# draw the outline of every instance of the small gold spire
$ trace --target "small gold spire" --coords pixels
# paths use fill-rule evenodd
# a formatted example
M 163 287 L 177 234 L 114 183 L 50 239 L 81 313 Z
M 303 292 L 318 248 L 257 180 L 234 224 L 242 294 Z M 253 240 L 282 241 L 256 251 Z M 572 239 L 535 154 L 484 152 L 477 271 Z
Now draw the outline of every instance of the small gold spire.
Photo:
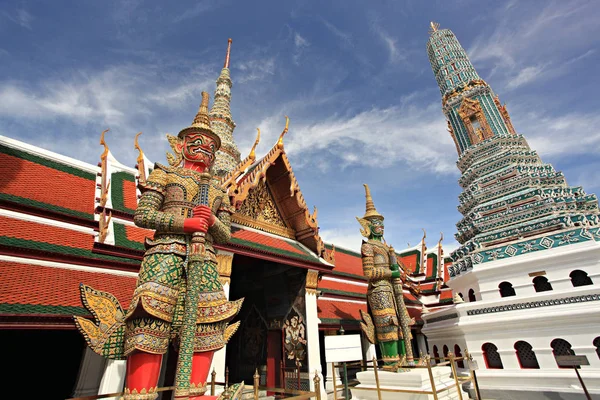
M 438 31 L 440 24 L 432 21 L 430 23 L 429 34 L 431 35 L 437 31 Z
M 203 91 L 202 94 L 202 100 L 197 114 L 195 117 L 191 126 L 198 127 L 210 127 L 208 112 L 209 94 Z
M 210 136 L 214 139 L 216 143 L 216 147 L 215 151 L 219 149 L 221 145 L 221 141 L 219 136 L 213 130 L 211 126 L 210 121 L 208 114 L 209 97 L 208 93 L 203 91 L 201 104 L 198 112 L 195 117 L 191 126 L 185 128 L 179 132 L 178 137 L 180 140 L 186 135 L 192 133 L 196 133 L 200 132 L 206 135 Z
M 364 184 L 365 189 L 366 201 L 366 211 L 364 216 L 363 217 L 364 219 L 375 218 L 383 219 L 384 217 L 380 214 L 377 211 L 374 205 L 372 197 L 370 191 L 368 184 Z
M 285 128 L 284 129 L 280 135 L 278 140 L 277 145 L 279 148 L 283 148 L 283 139 L 284 135 L 288 132 L 289 124 L 289 117 L 287 116 L 285 116 L 286 120 Z
M 230 37 L 228 40 L 228 45 L 225 60 L 224 64 L 224 68 L 229 68 L 230 60 L 230 56 L 232 40 Z
M 255 141 L 253 145 L 249 154 L 249 158 L 253 160 L 257 157 L 256 156 L 255 152 L 256 148 L 259 143 L 260 139 L 260 128 L 257 128 L 257 136 Z

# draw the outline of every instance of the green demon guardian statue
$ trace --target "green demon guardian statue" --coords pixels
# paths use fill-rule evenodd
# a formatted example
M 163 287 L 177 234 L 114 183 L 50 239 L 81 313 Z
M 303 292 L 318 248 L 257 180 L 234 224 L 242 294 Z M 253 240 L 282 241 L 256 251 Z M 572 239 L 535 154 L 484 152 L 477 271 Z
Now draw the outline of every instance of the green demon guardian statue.
M 361 327 L 370 342 L 374 344 L 379 344 L 384 363 L 383 369 L 396 372 L 400 370 L 405 358 L 410 363 L 414 359 L 410 343 L 411 337 L 410 326 L 415 322 L 410 317 L 404 303 L 401 275 L 402 272 L 398 263 L 394 249 L 386 244 L 383 238 L 384 230 L 384 218 L 375 208 L 368 185 L 365 184 L 366 198 L 366 212 L 363 218 L 356 217 L 362 228 L 360 233 L 369 240 L 362 242 L 361 251 L 363 272 L 369 283 L 367 297 L 369 312 L 365 314 L 361 309 Z
M 230 217 L 232 211 L 227 194 L 209 172 L 220 144 L 220 138 L 211 128 L 208 113 L 208 93 L 202 92 L 202 105 L 191 126 L 182 130 L 177 137 L 166 135 L 176 156 L 168 154 L 169 167 L 157 163 L 144 184 L 140 186 L 142 193 L 134 218 L 135 225 L 155 231 L 153 239 L 146 239 L 146 251 L 143 258 L 136 287 L 128 309 L 124 311 L 113 295 L 95 290 L 83 284 L 80 287 L 82 302 L 95 318 L 95 323 L 86 318 L 75 317 L 77 326 L 93 351 L 111 359 L 128 359 L 124 400 L 155 400 L 162 359 L 171 342 L 179 353 L 175 381 L 175 399 L 205 399 L 206 382 L 214 353 L 224 346 L 237 329 L 239 322 L 229 325 L 241 308 L 242 300 L 228 301 L 220 281 L 213 243 L 226 243 L 231 236 Z M 231 400 L 241 396 L 242 385 L 232 385 L 226 396 Z

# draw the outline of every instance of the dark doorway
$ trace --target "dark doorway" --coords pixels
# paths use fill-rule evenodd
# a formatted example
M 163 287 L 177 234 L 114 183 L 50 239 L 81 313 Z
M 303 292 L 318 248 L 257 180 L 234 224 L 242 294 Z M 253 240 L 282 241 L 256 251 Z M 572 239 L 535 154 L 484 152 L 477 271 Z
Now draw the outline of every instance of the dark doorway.
M 0 330 L 0 341 L 3 345 L 3 357 L 9 367 L 4 369 L 3 381 L 13 388 L 17 388 L 22 392 L 20 398 L 37 398 L 63 400 L 72 396 L 85 346 L 85 341 L 78 331 L 74 330 Z
M 306 270 L 299 268 L 245 256 L 235 255 L 233 261 L 229 299 L 233 300 L 244 298 L 243 306 L 237 319 L 241 321 L 240 328 L 227 345 L 226 362 L 229 372 L 229 383 L 245 381 L 250 386 L 253 382 L 253 376 L 257 370 L 261 377 L 261 384 L 274 384 L 282 388 L 282 366 L 289 361 L 284 348 L 284 332 L 287 317 L 292 314 L 296 315 L 296 323 L 303 323 L 305 316 L 304 291 L 306 275 Z

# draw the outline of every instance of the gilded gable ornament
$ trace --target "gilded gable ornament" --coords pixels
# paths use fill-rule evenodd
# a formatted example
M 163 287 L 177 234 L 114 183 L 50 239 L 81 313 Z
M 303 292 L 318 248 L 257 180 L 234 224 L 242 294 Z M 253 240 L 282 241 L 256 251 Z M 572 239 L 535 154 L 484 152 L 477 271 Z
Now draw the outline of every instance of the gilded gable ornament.
M 286 225 L 278 210 L 274 201 L 264 181 L 260 181 L 256 187 L 248 196 L 242 204 L 238 212 L 242 215 L 249 217 L 259 222 L 267 223 L 273 225 L 286 229 Z

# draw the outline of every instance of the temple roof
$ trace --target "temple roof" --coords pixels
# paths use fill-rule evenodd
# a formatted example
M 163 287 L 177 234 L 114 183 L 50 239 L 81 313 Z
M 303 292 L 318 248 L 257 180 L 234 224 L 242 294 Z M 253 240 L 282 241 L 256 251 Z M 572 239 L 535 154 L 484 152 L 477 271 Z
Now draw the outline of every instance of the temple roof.
M 6 208 L 15 209 L 29 208 L 39 214 L 68 218 L 93 221 L 95 186 L 96 175 L 93 171 L 94 166 L 84 167 L 79 164 L 63 162 L 60 158 L 67 158 L 50 152 L 43 154 L 27 149 L 19 148 L 23 144 L 0 136 L 0 185 L 2 189 L 0 193 L 0 200 Z M 47 185 L 47 181 L 53 181 L 53 186 Z
M 133 273 L 129 276 L 98 272 L 92 272 L 92 267 L 86 272 L 84 266 L 80 269 L 66 268 L 0 260 L 0 267 L 2 282 L 2 289 L 0 293 L 0 325 L 25 323 L 35 317 L 54 318 L 58 324 L 73 325 L 72 316 L 76 315 L 89 316 L 87 310 L 82 306 L 78 288 L 80 283 L 84 282 L 96 289 L 109 292 L 115 295 L 123 307 L 127 308 L 135 286 L 136 277 Z
M 222 178 L 222 184 L 228 191 L 233 206 L 239 210 L 254 190 L 258 189 L 261 184 L 266 185 L 269 193 L 282 220 L 279 228 L 275 228 L 267 223 L 257 223 L 256 215 L 246 215 L 246 218 L 238 213 L 233 216 L 234 221 L 254 228 L 291 237 L 304 245 L 328 262 L 333 262 L 334 251 L 326 249 L 319 233 L 316 206 L 312 214 L 309 210 L 301 191 L 284 148 L 283 139 L 288 130 L 288 121 L 286 117 L 286 125 L 277 142 L 265 156 L 257 160 L 255 156 L 255 148 L 258 143 L 258 137 L 249 155 L 233 171 Z

